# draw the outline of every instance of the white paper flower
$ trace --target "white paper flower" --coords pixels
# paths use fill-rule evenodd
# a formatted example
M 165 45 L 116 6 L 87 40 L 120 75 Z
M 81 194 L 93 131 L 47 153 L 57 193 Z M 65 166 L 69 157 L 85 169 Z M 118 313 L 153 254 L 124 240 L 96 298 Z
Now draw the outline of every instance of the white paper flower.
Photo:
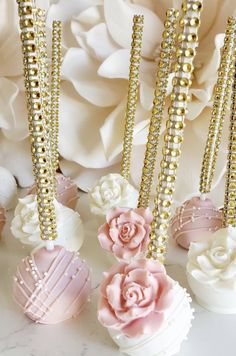
M 5 168 L 0 166 L 0 208 L 4 208 L 7 210 L 11 208 L 15 205 L 17 196 L 17 189 L 16 182 L 14 178 L 10 172 Z
M 51 29 L 52 19 L 63 19 L 63 48 L 64 58 L 62 70 L 63 78 L 60 118 L 60 152 L 63 158 L 61 165 L 63 172 L 72 177 L 82 189 L 88 190 L 97 178 L 109 172 L 119 172 L 119 164 L 121 157 L 124 123 L 124 114 L 126 101 L 132 16 L 137 12 L 145 15 L 145 25 L 141 69 L 139 98 L 134 135 L 134 145 L 131 174 L 131 183 L 139 187 L 141 170 L 155 82 L 156 61 L 158 58 L 165 13 L 168 6 L 180 6 L 181 0 L 171 2 L 151 0 L 134 0 L 130 1 L 120 0 L 72 0 L 69 7 L 67 0 L 39 0 L 36 4 L 47 9 L 47 26 Z M 220 51 L 223 41 L 223 34 L 228 16 L 236 13 L 236 4 L 232 1 L 209 0 L 204 3 L 200 33 L 200 44 L 195 62 L 195 69 L 193 75 L 193 85 L 190 91 L 192 99 L 190 104 L 178 182 L 176 192 L 176 199 L 183 200 L 189 194 L 198 190 L 198 183 L 200 172 L 200 165 L 208 127 L 212 94 L 220 59 Z M 0 6 L 0 148 L 0 164 L 8 169 L 17 179 L 20 185 L 27 186 L 32 184 L 32 169 L 29 146 L 27 139 L 28 130 L 22 71 L 22 61 L 18 25 L 17 6 L 14 0 L 2 0 Z M 225 169 L 225 153 L 227 141 L 223 139 L 213 188 L 223 189 L 223 177 Z M 214 199 L 220 196 L 213 191 Z M 165 126 L 163 122 L 162 135 Z M 170 84 L 167 92 L 170 93 Z
M 40 232 L 38 216 L 36 195 L 31 194 L 19 200 L 15 210 L 14 217 L 11 223 L 11 230 L 14 237 L 20 240 L 23 244 L 30 245 L 34 248 L 38 248 L 44 246 L 45 242 L 40 239 Z M 84 235 L 83 225 L 79 214 L 70 208 L 64 206 L 55 200 L 54 200 L 57 223 L 57 230 L 58 236 L 55 242 L 57 244 L 66 247 L 68 250 L 73 251 L 79 250 L 83 243 Z

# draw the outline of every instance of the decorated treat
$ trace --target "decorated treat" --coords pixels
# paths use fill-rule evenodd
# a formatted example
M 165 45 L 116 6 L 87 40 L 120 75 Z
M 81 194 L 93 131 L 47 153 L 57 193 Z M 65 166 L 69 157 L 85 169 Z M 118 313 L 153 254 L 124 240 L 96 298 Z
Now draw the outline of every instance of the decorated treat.
M 101 178 L 96 182 L 94 187 L 88 192 L 89 196 L 90 208 L 93 213 L 104 217 L 109 212 L 111 208 L 116 207 L 128 207 L 132 208 L 137 206 L 138 193 L 132 185 L 124 178 L 119 174 L 113 173 L 115 174 L 109 174 Z
M 230 126 L 230 132 L 228 150 L 228 160 L 226 178 L 225 196 L 223 213 L 224 219 L 223 224 L 224 228 L 219 230 L 211 235 L 207 235 L 201 240 L 191 245 L 189 250 L 187 268 L 187 275 L 190 287 L 191 287 L 199 304 L 207 309 L 218 313 L 231 314 L 236 314 L 236 191 L 235 186 L 236 174 L 235 170 L 236 162 L 235 150 L 236 132 L 235 121 L 236 123 L 236 71 L 234 77 L 234 82 L 232 88 L 232 100 Z M 236 44 L 236 18 L 230 17 L 227 23 L 231 25 L 231 35 L 234 40 L 234 51 Z M 227 65 L 232 68 L 236 69 L 236 63 L 235 59 L 231 62 L 229 57 L 225 57 L 229 61 Z
M 187 274 L 189 284 L 199 304 L 210 311 L 227 314 L 236 314 L 236 258 L 236 229 L 232 227 L 227 228 L 221 229 L 213 234 L 207 235 L 200 241 L 191 244 L 188 255 Z
M 128 262 L 134 259 L 145 257 L 146 252 L 149 241 L 149 235 L 151 230 L 150 226 L 152 219 L 152 214 L 149 209 L 139 208 L 134 209 L 122 208 L 112 208 L 106 217 L 107 222 L 98 229 L 98 237 L 101 247 L 110 252 L 119 260 Z
M 61 240 L 71 242 L 69 234 L 75 233 L 72 229 L 76 229 L 76 224 L 71 215 L 72 211 L 55 201 L 56 191 L 55 177 L 57 162 L 54 146 L 55 142 L 53 125 L 49 125 L 50 121 L 56 115 L 52 113 L 56 106 L 49 105 L 54 99 L 54 94 L 49 91 L 49 81 L 48 64 L 46 48 L 45 19 L 45 13 L 41 10 L 35 8 L 33 1 L 28 0 L 27 2 L 18 0 L 24 65 L 25 85 L 27 96 L 28 117 L 31 140 L 31 149 L 36 188 L 36 197 L 28 195 L 18 208 L 20 213 L 13 224 L 13 229 L 18 227 L 18 233 L 32 232 L 32 226 L 39 226 L 40 236 L 46 246 L 38 249 L 18 265 L 13 284 L 13 297 L 22 309 L 26 316 L 36 322 L 44 324 L 54 324 L 68 319 L 79 314 L 88 298 L 90 293 L 90 273 L 87 264 L 78 257 L 78 253 L 68 251 L 64 247 L 54 244 L 60 229 L 62 234 L 62 226 L 57 225 L 57 206 L 59 216 L 64 209 L 63 216 L 68 216 L 64 221 L 64 238 L 61 234 Z M 53 22 L 53 42 L 58 40 L 61 29 L 61 22 Z M 52 60 L 54 64 L 52 75 L 58 76 L 57 64 L 60 57 L 57 53 L 54 42 L 52 54 L 57 57 Z M 36 201 L 37 200 L 38 221 L 35 215 Z M 21 224 L 25 218 L 26 224 L 25 229 L 22 229 Z M 57 84 L 57 80 L 52 80 L 52 86 Z M 27 241 L 27 237 L 22 234 L 21 238 Z M 71 224 L 72 231 L 68 230 Z
M 3 167 L 0 167 L 0 179 L 1 183 L 0 188 L 0 206 L 5 208 L 6 210 L 10 209 L 15 205 L 17 196 L 17 187 L 15 179 L 9 171 Z
M 160 262 L 146 259 L 142 259 L 131 262 L 130 264 L 121 262 L 113 267 L 105 274 L 105 278 L 101 286 L 101 295 L 98 310 L 98 318 L 102 325 L 108 328 L 109 333 L 115 342 L 120 347 L 120 351 L 128 355 L 137 356 L 141 356 L 145 354 L 152 356 L 163 355 L 173 355 L 179 351 L 180 345 L 183 339 L 185 339 L 190 328 L 193 315 L 189 302 L 190 298 L 184 289 L 179 286 L 179 284 L 166 275 L 165 268 Z
M 233 81 L 233 74 L 234 72 L 231 65 L 235 55 L 234 20 L 230 18 L 226 29 L 223 49 L 222 53 L 220 66 L 218 72 L 218 77 L 214 93 L 214 99 L 209 128 L 202 164 L 200 179 L 200 188 L 201 200 L 197 197 L 193 197 L 190 201 L 184 202 L 182 207 L 177 209 L 176 215 L 173 220 L 171 229 L 173 237 L 179 245 L 187 249 L 188 249 L 191 242 L 196 241 L 201 237 L 201 233 L 205 231 L 215 231 L 222 226 L 222 215 L 221 211 L 215 211 L 213 214 L 212 219 L 206 219 L 206 210 L 201 208 L 210 204 L 214 210 L 215 209 L 214 204 L 208 200 L 209 198 L 206 199 L 206 194 L 211 191 L 212 183 L 214 176 L 217 158 L 221 141 L 223 124 L 225 119 L 226 112 L 225 108 L 228 105 L 230 89 Z M 197 219 L 192 224 L 190 220 L 187 224 L 188 215 L 192 215 L 191 211 L 187 211 L 196 205 L 197 200 L 200 205 Z M 187 219 L 184 223 L 180 221 L 183 217 Z M 204 198 L 207 201 L 204 203 Z
M 158 178 L 157 193 L 154 201 L 153 218 L 148 229 L 148 219 L 145 223 L 134 214 L 140 213 L 144 208 L 126 210 L 117 216 L 113 210 L 105 225 L 100 230 L 99 240 L 109 248 L 119 252 L 125 257 L 132 254 L 131 245 L 139 240 L 142 235 L 138 234 L 132 239 L 134 232 L 151 230 L 145 259 L 134 259 L 129 262 L 121 261 L 115 265 L 105 274 L 105 278 L 101 285 L 101 292 L 98 309 L 98 318 L 102 325 L 106 327 L 111 336 L 122 352 L 128 355 L 137 356 L 147 355 L 152 356 L 172 356 L 179 351 L 182 341 L 186 338 L 190 328 L 193 315 L 190 304 L 191 300 L 184 289 L 167 275 L 163 264 L 167 250 L 168 234 L 178 163 L 183 136 L 184 120 L 187 110 L 187 101 L 188 91 L 191 84 L 191 74 L 193 70 L 193 61 L 197 45 L 197 33 L 200 21 L 201 1 L 184 1 L 182 8 L 184 15 L 180 22 L 181 26 L 179 38 L 180 45 L 177 51 L 177 60 L 169 113 L 169 117 L 167 121 L 167 131 L 161 164 L 161 172 Z M 144 205 L 149 201 L 150 189 L 143 189 L 142 201 Z M 176 18 L 178 12 L 174 9 L 168 9 L 170 19 Z M 124 250 L 121 241 L 125 241 L 126 235 L 130 241 Z M 168 35 L 164 45 L 168 47 Z M 128 221 L 128 226 L 122 223 Z M 142 221 L 142 226 L 138 225 Z M 150 140 L 149 136 L 147 146 Z
M 5 212 L 4 208 L 0 208 L 0 239 L 1 237 L 1 236 L 4 226 L 6 222 L 6 219 Z
M 90 272 L 86 263 L 80 259 L 77 253 L 68 251 L 64 248 L 60 246 L 56 246 L 53 250 L 50 251 L 43 247 L 34 254 L 23 259 L 21 263 L 18 265 L 13 284 L 13 292 L 14 298 L 17 303 L 22 309 L 25 315 L 37 323 L 46 324 L 55 324 L 76 316 L 79 314 L 89 297 L 91 287 L 90 284 Z
M 176 215 L 172 221 L 171 228 L 171 232 L 172 236 L 176 241 L 179 245 L 187 249 L 189 248 L 191 242 L 195 242 L 202 238 L 202 235 L 206 232 L 214 232 L 222 227 L 223 221 L 223 214 L 220 210 L 215 207 L 210 199 L 201 199 L 201 197 L 193 197 L 192 199 L 188 200 L 181 206 L 177 208 Z
M 14 213 L 14 217 L 11 223 L 11 230 L 14 237 L 18 239 L 24 244 L 28 245 L 33 248 L 38 248 L 43 246 L 47 243 L 41 240 L 40 235 L 40 229 L 37 208 L 37 199 L 36 195 L 27 195 L 27 196 L 19 200 Z M 55 208 L 57 227 L 57 245 L 63 246 L 70 251 L 75 251 L 79 250 L 83 243 L 84 239 L 84 234 L 83 225 L 79 214 L 73 210 L 64 206 L 56 200 L 54 202 Z
M 131 159 L 133 140 L 133 135 L 137 102 L 138 98 L 139 82 L 139 75 L 141 56 L 141 51 L 143 27 L 143 16 L 139 15 L 135 15 L 133 19 L 133 27 L 130 60 L 129 85 L 128 89 L 127 104 L 125 116 L 125 123 L 122 158 L 121 165 L 121 174 L 109 174 L 97 181 L 89 193 L 89 199 L 91 212 L 101 217 L 98 222 L 105 222 L 105 216 L 111 208 L 116 206 L 123 207 L 137 207 L 138 192 L 135 189 L 129 182 Z
M 76 184 L 68 177 L 66 177 L 63 175 L 57 172 L 56 177 L 56 198 L 60 203 L 69 208 L 74 209 L 75 209 L 77 201 L 79 197 L 78 189 Z M 36 189 L 35 185 L 29 190 L 29 194 L 36 194 Z

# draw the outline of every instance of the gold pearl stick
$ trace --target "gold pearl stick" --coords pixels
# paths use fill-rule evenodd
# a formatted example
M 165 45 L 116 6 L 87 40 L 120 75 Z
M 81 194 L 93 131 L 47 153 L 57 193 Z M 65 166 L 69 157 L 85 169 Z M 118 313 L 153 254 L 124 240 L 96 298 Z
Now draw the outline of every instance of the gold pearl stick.
M 175 189 L 175 185 L 184 132 L 184 122 L 187 112 L 188 93 L 191 85 L 191 78 L 193 70 L 193 62 L 198 44 L 198 30 L 200 23 L 200 14 L 202 7 L 202 1 L 192 1 L 184 1 L 182 6 L 183 16 L 180 22 L 181 29 L 178 38 L 179 46 L 176 52 L 175 76 L 173 80 L 173 87 L 171 97 L 171 103 L 168 111 L 169 115 L 166 125 L 167 132 L 164 138 L 165 142 L 163 149 L 163 157 L 161 163 L 161 170 L 158 177 L 157 194 L 154 201 L 153 220 L 151 227 L 150 242 L 148 248 L 147 258 L 158 259 L 163 264 L 167 248 L 168 238 L 168 232 L 171 215 L 171 208 L 173 201 L 173 194 Z
M 135 117 L 138 97 L 139 81 L 139 74 L 141 58 L 141 51 L 144 17 L 141 15 L 135 15 L 133 18 L 133 27 L 131 48 L 130 61 L 129 81 L 127 103 L 125 119 L 125 124 L 123 144 L 123 149 L 121 165 L 121 174 L 125 179 L 129 180 L 130 172 L 130 166 L 132 149 L 133 139 L 133 134 L 135 121 Z
M 164 110 L 167 91 L 168 80 L 170 73 L 173 56 L 174 52 L 176 35 L 177 19 L 179 15 L 179 11 L 174 9 L 168 9 L 166 13 L 166 19 L 164 23 L 165 28 L 162 34 L 162 39 L 160 55 L 156 76 L 156 84 L 149 128 L 148 139 L 147 141 L 145 155 L 140 187 L 138 203 L 138 207 L 143 207 L 145 208 L 149 206 L 150 197 L 157 154 L 157 151 L 159 143 L 160 133 Z
M 234 81 L 232 91 L 231 117 L 230 118 L 230 132 L 229 139 L 227 167 L 226 180 L 225 192 L 224 209 L 224 226 L 226 227 L 231 226 L 236 227 L 236 71 L 234 74 Z M 235 59 L 233 64 L 235 69 L 236 64 Z
M 52 70 L 51 79 L 52 77 L 51 86 L 51 118 L 52 138 L 52 142 L 53 162 L 55 173 L 59 166 L 59 153 L 58 146 L 59 124 L 59 109 L 60 87 L 61 70 L 62 56 L 62 46 L 61 42 L 62 30 L 62 25 L 61 21 L 53 21 L 52 42 Z
M 43 115 L 44 111 L 44 104 L 42 78 L 40 72 L 40 68 L 42 61 L 41 55 L 39 49 L 39 45 L 41 34 L 36 31 L 37 23 L 37 11 L 32 1 L 22 1 L 18 0 L 21 34 L 24 69 L 28 109 L 28 116 L 31 140 L 32 159 L 34 168 L 35 179 L 37 190 L 37 195 L 39 219 L 42 240 L 54 240 L 57 234 L 56 229 L 56 217 L 55 215 L 53 187 L 51 173 L 51 158 L 49 153 L 49 142 L 45 119 Z
M 204 194 L 211 192 L 212 183 L 216 166 L 216 163 L 222 135 L 222 129 L 225 118 L 227 106 L 229 101 L 230 91 L 233 79 L 233 69 L 232 65 L 235 54 L 236 39 L 236 18 L 230 17 L 227 24 L 224 42 L 220 65 L 218 71 L 218 77 L 214 92 L 214 97 L 209 128 L 202 165 L 200 180 L 200 193 Z

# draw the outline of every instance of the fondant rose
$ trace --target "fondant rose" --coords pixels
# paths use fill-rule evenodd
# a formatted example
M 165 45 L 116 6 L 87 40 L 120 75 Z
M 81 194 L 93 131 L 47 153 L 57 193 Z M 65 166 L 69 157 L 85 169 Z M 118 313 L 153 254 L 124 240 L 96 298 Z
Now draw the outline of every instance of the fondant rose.
M 134 209 L 122 208 L 112 208 L 106 218 L 107 222 L 98 229 L 98 238 L 102 248 L 113 253 L 117 258 L 125 261 L 129 261 L 133 258 L 142 258 L 145 254 L 149 240 L 150 229 L 150 224 L 152 220 L 152 215 L 150 209 L 138 208 Z
M 37 248 L 41 247 L 45 244 L 40 238 L 40 232 L 37 205 L 37 196 L 31 194 L 19 200 L 14 213 L 14 217 L 11 223 L 11 228 L 12 234 L 24 244 Z M 55 199 L 54 201 L 57 223 L 57 245 L 61 245 L 71 251 L 75 251 L 79 249 L 83 243 L 84 237 L 83 225 L 79 214 L 73 210 L 61 204 Z
M 95 183 L 94 187 L 90 190 L 89 194 L 90 208 L 92 212 L 97 215 L 106 215 L 110 209 L 116 206 L 123 207 L 128 207 L 132 208 L 136 207 L 137 203 L 138 193 L 128 181 L 119 174 L 109 174 L 104 176 L 99 180 Z
M 236 284 L 236 229 L 228 228 L 219 230 L 198 243 L 192 243 L 189 252 L 189 259 L 187 267 L 187 271 L 197 280 L 203 283 L 214 285 L 216 288 L 225 285 L 234 287 Z
M 121 262 L 113 266 L 105 275 L 105 279 L 101 285 L 101 296 L 98 309 L 98 318 L 102 325 L 111 329 L 121 330 L 127 337 L 137 337 L 146 334 L 154 334 L 161 327 L 164 320 L 165 311 L 170 307 L 173 301 L 173 282 L 166 274 L 165 268 L 159 262 L 145 259 L 133 261 L 130 264 Z

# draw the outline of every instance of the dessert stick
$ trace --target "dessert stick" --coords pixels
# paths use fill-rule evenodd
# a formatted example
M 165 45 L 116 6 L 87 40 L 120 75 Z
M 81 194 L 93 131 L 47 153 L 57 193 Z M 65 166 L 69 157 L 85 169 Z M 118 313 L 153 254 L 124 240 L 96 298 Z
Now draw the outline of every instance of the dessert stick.
M 135 121 L 135 117 L 138 97 L 139 80 L 139 76 L 141 57 L 141 51 L 144 17 L 141 15 L 135 15 L 133 18 L 133 28 L 130 61 L 129 79 L 128 90 L 127 103 L 125 117 L 125 124 L 123 144 L 123 148 L 121 166 L 121 175 L 127 180 L 129 180 L 130 172 L 131 158 L 133 139 L 133 134 Z
M 164 30 L 162 34 L 162 39 L 160 55 L 156 76 L 156 84 L 149 128 L 148 139 L 146 147 L 145 155 L 140 187 L 138 203 L 138 207 L 142 207 L 147 208 L 149 205 L 154 172 L 160 136 L 161 125 L 163 118 L 168 81 L 174 52 L 175 44 L 177 21 L 179 15 L 179 11 L 171 8 L 166 11 L 166 18 L 164 24 Z

